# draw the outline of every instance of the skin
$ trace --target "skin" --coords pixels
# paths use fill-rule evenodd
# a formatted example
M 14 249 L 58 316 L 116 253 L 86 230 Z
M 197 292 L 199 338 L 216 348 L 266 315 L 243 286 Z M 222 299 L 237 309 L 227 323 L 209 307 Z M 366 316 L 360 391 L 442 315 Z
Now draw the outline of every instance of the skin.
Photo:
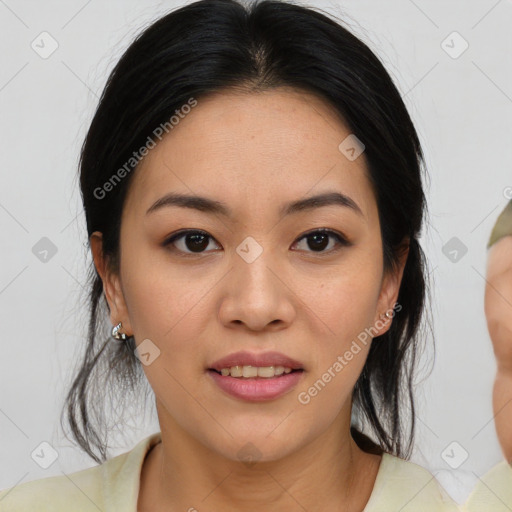
M 312 386 L 366 327 L 374 326 L 396 302 L 407 254 L 406 247 L 395 271 L 384 273 L 377 203 L 368 178 L 364 154 L 350 162 L 337 147 L 351 132 L 325 101 L 303 92 L 282 88 L 262 93 L 223 92 L 203 99 L 145 158 L 133 177 L 122 215 L 120 246 L 121 261 L 119 274 L 110 270 L 101 252 L 101 233 L 95 232 L 90 239 L 96 268 L 102 277 L 113 326 L 121 320 L 125 334 L 134 335 L 137 344 L 148 337 L 162 352 L 144 371 L 154 391 L 162 438 L 143 463 L 138 511 L 173 510 L 226 511 L 255 510 L 278 511 L 355 511 L 364 508 L 373 488 L 382 457 L 361 451 L 350 436 L 351 393 L 364 364 L 371 343 L 361 346 L 361 350 L 306 406 L 298 402 L 297 395 Z M 298 386 L 278 399 L 257 403 L 231 398 L 215 385 L 206 369 L 219 358 L 242 349 L 254 352 L 279 351 L 302 362 L 305 371 Z M 225 202 L 234 213 L 231 219 L 173 205 L 145 215 L 150 205 L 170 191 L 206 196 Z M 278 210 L 282 204 L 331 189 L 346 194 L 360 207 L 361 215 L 347 207 L 332 205 L 281 217 Z M 163 243 L 172 233 L 185 228 L 205 230 L 211 238 L 203 253 L 192 253 L 183 238 L 164 248 Z M 332 237 L 321 253 L 304 234 L 326 227 L 346 236 L 353 245 L 343 247 Z M 264 251 L 249 264 L 235 250 L 250 235 Z M 250 441 L 260 453 L 257 463 L 249 466 L 237 454 Z M 392 320 L 381 322 L 374 336 L 385 333 Z
M 512 434 L 510 426 L 512 425 L 512 236 L 505 236 L 492 245 L 488 252 L 487 272 L 485 294 L 485 311 L 489 333 L 492 341 L 497 364 L 497 371 L 493 391 L 493 405 L 495 425 L 499 441 L 505 457 L 509 463 L 512 463 Z

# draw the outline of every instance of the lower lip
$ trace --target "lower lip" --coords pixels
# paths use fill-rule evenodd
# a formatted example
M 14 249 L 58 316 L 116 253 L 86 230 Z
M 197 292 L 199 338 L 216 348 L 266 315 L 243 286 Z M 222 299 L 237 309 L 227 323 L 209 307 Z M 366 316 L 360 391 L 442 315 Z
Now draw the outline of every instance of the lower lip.
M 259 401 L 272 400 L 280 397 L 288 392 L 295 387 L 303 375 L 304 371 L 295 371 L 275 377 L 269 378 L 263 378 L 259 377 L 253 378 L 235 378 L 228 376 L 224 376 L 212 370 L 208 370 L 215 383 L 226 393 L 237 398 L 248 401 Z

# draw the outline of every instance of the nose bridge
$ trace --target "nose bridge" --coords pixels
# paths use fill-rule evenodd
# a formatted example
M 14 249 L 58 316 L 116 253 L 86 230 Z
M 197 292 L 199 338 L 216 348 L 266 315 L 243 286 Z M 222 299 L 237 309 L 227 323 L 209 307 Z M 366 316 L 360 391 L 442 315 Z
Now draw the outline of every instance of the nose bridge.
M 240 285 L 246 286 L 250 286 L 253 291 L 266 292 L 269 286 L 273 288 L 275 277 L 275 261 L 273 257 L 274 253 L 270 243 L 270 236 L 263 237 L 259 237 L 259 241 L 251 236 L 247 236 L 236 248 L 236 257 L 234 260 L 234 269 L 236 273 L 236 278 Z

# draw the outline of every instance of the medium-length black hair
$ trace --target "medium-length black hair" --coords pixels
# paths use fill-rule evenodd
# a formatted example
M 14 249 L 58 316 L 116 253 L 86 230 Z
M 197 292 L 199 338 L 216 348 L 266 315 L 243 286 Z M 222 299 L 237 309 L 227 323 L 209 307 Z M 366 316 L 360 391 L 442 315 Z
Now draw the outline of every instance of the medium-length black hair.
M 80 183 L 88 236 L 97 230 L 103 234 L 103 252 L 113 270 L 119 270 L 119 239 L 122 208 L 137 162 L 132 155 L 184 105 L 230 88 L 246 92 L 257 92 L 285 86 L 322 98 L 343 119 L 354 135 L 364 143 L 369 177 L 376 196 L 380 220 L 385 271 L 396 267 L 404 239 L 409 242 L 409 250 L 398 298 L 400 310 L 394 317 L 390 329 L 372 343 L 365 365 L 353 391 L 353 416 L 352 435 L 364 449 L 385 452 L 408 458 L 412 449 L 415 429 L 413 385 L 427 289 L 424 254 L 418 241 L 426 208 L 422 179 L 424 159 L 417 133 L 399 92 L 378 57 L 338 19 L 315 9 L 284 1 L 264 0 L 245 4 L 234 0 L 200 0 L 181 7 L 158 19 L 139 34 L 124 53 L 109 76 L 82 147 L 80 157 Z M 118 344 L 109 339 L 108 304 L 104 296 L 102 280 L 91 262 L 89 278 L 89 326 L 82 359 L 77 367 L 61 416 L 65 413 L 73 436 L 83 450 L 98 463 L 106 461 L 106 410 L 106 398 L 133 404 L 131 398 L 148 383 L 135 352 L 134 337 Z M 114 183 L 110 181 L 115 173 L 123 178 Z

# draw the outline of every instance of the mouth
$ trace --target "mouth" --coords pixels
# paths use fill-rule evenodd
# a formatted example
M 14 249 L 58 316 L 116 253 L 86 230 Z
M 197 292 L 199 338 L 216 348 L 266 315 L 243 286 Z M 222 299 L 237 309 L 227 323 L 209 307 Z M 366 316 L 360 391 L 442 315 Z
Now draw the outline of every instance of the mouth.
M 240 364 L 232 367 L 223 368 L 219 370 L 213 368 L 209 368 L 208 371 L 213 372 L 220 376 L 248 380 L 262 380 L 278 378 L 294 373 L 303 372 L 303 368 L 297 369 L 293 369 L 289 367 L 279 366 L 258 367 L 249 365 L 240 366 Z
M 224 376 L 251 378 L 259 376 L 264 378 L 278 376 L 283 374 L 287 374 L 295 370 L 305 370 L 304 365 L 300 362 L 280 352 L 271 352 L 255 353 L 247 351 L 240 351 L 226 356 L 209 365 L 209 370 L 213 370 L 220 373 Z
M 224 369 L 220 371 L 212 368 L 208 369 L 207 373 L 211 378 L 212 383 L 225 394 L 232 398 L 245 402 L 261 402 L 275 400 L 287 394 L 295 388 L 303 378 L 305 373 L 304 369 L 295 369 L 279 367 L 274 368 L 270 367 L 264 367 L 236 366 L 228 369 Z M 255 371 L 259 372 L 262 371 L 268 376 L 254 375 Z
M 256 353 L 245 351 L 240 351 L 229 355 L 218 360 L 207 368 L 207 373 L 218 388 L 228 395 L 244 401 L 257 401 L 274 400 L 290 392 L 303 378 L 306 372 L 302 363 L 284 354 L 277 352 Z

